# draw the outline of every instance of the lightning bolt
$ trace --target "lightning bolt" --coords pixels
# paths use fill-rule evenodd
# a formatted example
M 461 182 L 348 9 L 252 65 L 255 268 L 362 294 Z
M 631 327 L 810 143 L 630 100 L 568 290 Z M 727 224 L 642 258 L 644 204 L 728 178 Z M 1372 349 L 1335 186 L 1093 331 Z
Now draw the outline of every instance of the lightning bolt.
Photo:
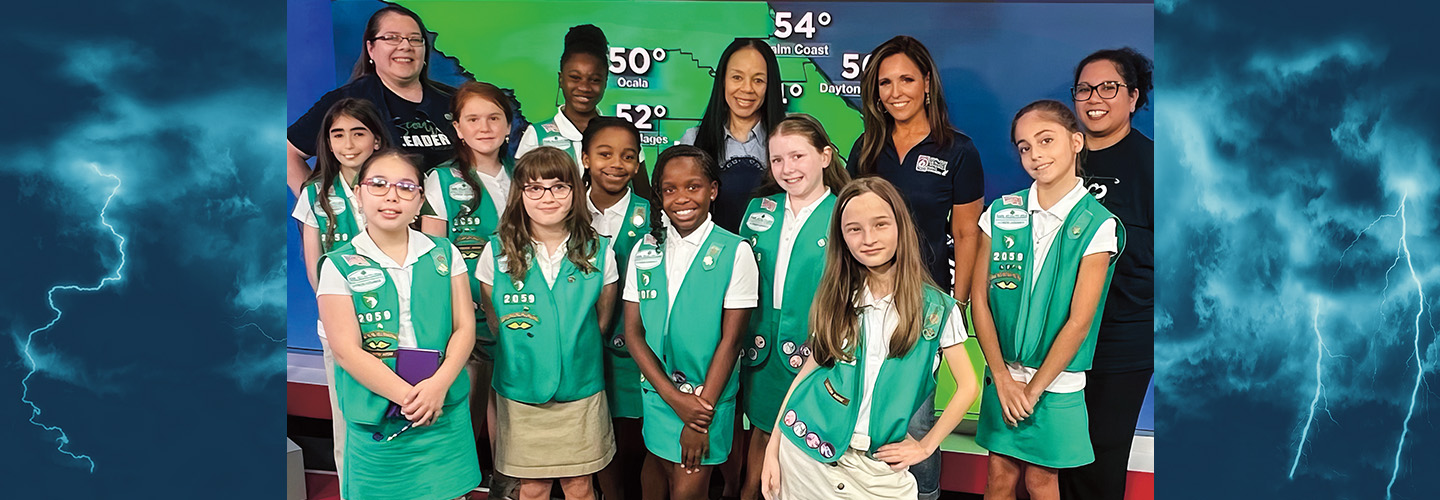
M 261 326 L 254 322 L 251 322 L 237 326 L 233 328 L 238 331 L 247 327 L 253 327 L 269 340 L 277 343 L 285 341 L 284 337 L 278 339 L 268 334 Z M 261 306 L 257 305 L 243 312 L 235 318 L 238 319 L 257 310 Z
M 1316 382 L 1315 394 L 1311 404 L 1309 412 L 1289 475 L 1289 478 L 1293 480 L 1294 475 L 1303 451 L 1304 446 L 1308 440 L 1308 434 L 1315 415 L 1315 409 L 1324 393 L 1324 385 L 1322 379 L 1322 370 L 1321 365 L 1324 355 L 1329 351 L 1325 346 L 1323 337 L 1318 326 L 1318 322 L 1320 307 L 1320 299 L 1316 296 L 1314 309 L 1313 328 L 1317 343 L 1317 355 L 1315 364 Z M 1325 410 L 1328 415 L 1328 397 Z M 1334 421 L 1333 415 L 1329 417 Z
M 70 442 L 68 436 L 60 426 L 47 425 L 35 420 L 43 412 L 34 402 L 28 399 L 28 381 L 37 371 L 36 363 L 30 351 L 30 347 L 36 335 L 53 327 L 61 319 L 63 312 L 54 304 L 54 294 L 61 290 L 77 292 L 95 292 L 101 289 L 108 283 L 121 280 L 126 258 L 123 248 L 125 240 L 108 221 L 106 217 L 106 210 L 121 186 L 121 179 L 117 176 L 105 173 L 99 169 L 98 165 L 90 164 L 99 176 L 110 178 L 117 183 L 107 198 L 100 212 L 100 221 L 117 239 L 117 249 L 120 255 L 120 261 L 110 276 L 103 277 L 95 286 L 87 287 L 76 285 L 58 285 L 49 289 L 47 296 L 49 307 L 55 312 L 55 317 L 45 325 L 29 332 L 23 351 L 30 369 L 26 376 L 22 379 L 22 401 L 33 409 L 29 422 L 48 431 L 55 431 L 60 434 L 56 439 L 58 451 L 77 460 L 83 460 L 89 463 L 89 471 L 93 474 L 95 466 L 93 459 L 88 455 L 72 453 L 64 448 Z
M 1400 470 L 1400 460 L 1408 433 L 1408 426 L 1414 412 L 1419 389 L 1423 380 L 1424 366 L 1419 345 L 1420 341 L 1420 320 L 1425 312 L 1425 300 L 1422 284 L 1414 268 L 1407 240 L 1407 225 L 1405 215 L 1405 195 L 1402 195 L 1398 212 L 1402 230 L 1400 241 L 1412 279 L 1417 288 L 1419 309 L 1415 318 L 1415 332 L 1412 355 L 1417 363 L 1417 373 L 1409 405 L 1397 446 L 1391 480 L 1387 486 L 1386 493 L 1386 499 L 1392 498 L 1392 491 Z

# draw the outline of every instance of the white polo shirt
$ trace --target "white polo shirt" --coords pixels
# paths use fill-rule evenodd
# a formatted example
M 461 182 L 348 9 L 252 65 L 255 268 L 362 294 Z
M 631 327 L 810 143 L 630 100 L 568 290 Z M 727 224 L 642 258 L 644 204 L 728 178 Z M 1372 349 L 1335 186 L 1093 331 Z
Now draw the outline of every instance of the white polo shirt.
M 398 264 L 378 248 L 366 231 L 351 240 L 358 254 L 371 259 L 384 268 L 388 278 L 393 281 L 398 295 L 399 315 L 398 341 L 400 347 L 411 348 L 418 346 L 411 318 L 410 296 L 414 264 L 436 246 L 425 234 L 413 230 L 409 231 L 406 255 L 403 264 Z M 329 295 L 353 295 L 346 280 L 331 259 L 325 259 L 319 274 L 316 296 Z M 464 276 L 468 270 L 461 254 L 454 246 L 450 244 L 449 253 L 450 277 Z
M 476 170 L 475 175 L 481 183 L 486 192 L 492 199 L 497 219 L 503 216 L 511 184 L 511 178 L 502 167 L 494 177 Z M 424 182 L 425 197 L 435 214 L 426 216 L 449 222 L 451 216 L 445 203 L 448 186 L 441 186 L 439 175 L 435 169 L 426 175 Z M 459 179 L 455 182 L 465 182 Z
M 813 201 L 807 206 L 796 211 L 794 200 L 787 197 L 787 201 L 781 231 L 776 263 L 773 290 L 773 308 L 777 310 L 781 309 L 784 296 L 784 286 L 787 275 L 789 261 L 799 232 L 822 201 L 831 192 L 827 186 L 820 197 Z
M 592 217 L 592 226 L 599 233 L 613 238 L 623 224 L 633 193 L 633 189 L 627 189 L 625 194 L 613 205 L 602 211 L 595 206 L 588 193 L 595 188 L 592 186 L 586 193 L 585 200 L 587 209 Z

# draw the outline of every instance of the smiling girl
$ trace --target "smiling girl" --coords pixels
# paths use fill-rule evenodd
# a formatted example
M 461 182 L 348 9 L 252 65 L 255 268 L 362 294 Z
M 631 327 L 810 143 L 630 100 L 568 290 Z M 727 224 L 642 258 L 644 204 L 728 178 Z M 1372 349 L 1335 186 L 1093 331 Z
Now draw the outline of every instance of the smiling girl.
M 1057 469 L 1075 467 L 1092 462 L 1084 394 L 1105 295 L 1125 234 L 1116 217 L 1090 195 L 1077 173 L 1085 140 L 1073 113 L 1060 102 L 1042 99 L 1023 107 L 1012 120 L 1011 135 L 1025 170 L 1035 181 L 1030 188 L 996 199 L 978 220 L 984 235 L 975 268 L 985 271 L 973 277 L 974 323 L 993 383 L 985 385 L 976 442 L 990 451 L 986 499 L 1015 499 L 1017 481 L 1021 476 L 1031 499 L 1058 499 Z
M 383 498 L 452 499 L 473 489 L 481 479 L 466 398 L 469 386 L 462 372 L 474 342 L 474 323 L 465 264 L 457 249 L 443 238 L 432 237 L 408 228 L 423 204 L 420 159 L 389 149 L 375 153 L 360 169 L 358 208 L 366 214 L 367 228 L 352 241 L 323 256 L 317 291 L 320 319 L 328 330 L 336 364 L 336 393 L 345 417 L 346 432 L 342 498 Z M 442 361 L 432 375 L 412 385 L 396 373 L 396 357 L 401 349 L 437 350 Z M 399 406 L 399 417 L 388 417 L 391 404 Z
M 555 148 L 543 147 L 529 152 L 518 161 L 507 207 L 498 232 L 483 251 L 475 269 L 489 326 L 498 339 L 493 387 L 496 392 L 496 471 L 520 479 L 519 497 L 523 500 L 549 499 L 552 480 L 558 479 L 567 499 L 594 499 L 590 478 L 612 460 L 615 446 L 604 390 L 601 344 L 597 341 L 612 319 L 618 274 L 609 237 L 598 235 L 591 226 L 589 213 L 576 199 L 580 177 L 569 155 Z
M 706 497 L 712 467 L 725 461 L 732 444 L 735 400 L 739 384 L 734 382 L 739 339 L 756 304 L 756 264 L 749 244 L 738 236 L 714 225 L 709 212 L 719 186 L 715 162 L 702 149 L 680 145 L 666 149 L 657 160 L 652 181 L 669 226 L 662 226 L 659 216 L 651 216 L 651 232 L 636 244 L 628 266 L 624 289 L 626 342 L 642 374 L 643 434 L 648 453 L 642 474 L 643 492 L 645 499 L 698 499 Z
M 958 304 L 931 281 L 921 260 L 915 227 L 900 193 L 886 180 L 870 177 L 853 180 L 839 195 L 829 227 L 829 239 L 845 243 L 827 248 L 824 274 L 809 311 L 810 336 L 802 351 L 803 364 L 789 390 L 773 432 L 785 437 L 768 442 L 762 479 L 765 496 L 771 499 L 826 499 L 840 497 L 912 500 L 918 496 L 917 482 L 908 468 L 930 457 L 964 416 L 978 389 L 972 372 L 960 369 L 953 372 L 957 390 L 933 428 L 918 438 L 906 432 L 912 415 L 933 395 L 941 355 L 954 366 L 968 366 L 969 358 L 962 344 L 967 335 Z
M 809 331 L 810 300 L 820 283 L 828 240 L 826 233 L 832 215 L 835 195 L 850 181 L 837 152 L 820 123 L 808 114 L 792 114 L 777 124 L 769 137 L 769 178 L 748 205 L 740 235 L 752 243 L 759 268 L 759 306 L 741 343 L 741 383 L 744 414 L 753 425 L 747 458 L 748 470 L 740 498 L 748 500 L 760 498 L 760 478 L 766 446 L 785 393 L 801 365 L 802 349 Z
M 602 30 L 594 25 L 587 24 L 573 27 L 566 33 L 558 77 L 559 91 L 563 102 L 552 119 L 533 124 L 526 129 L 516 151 L 517 158 L 540 146 L 550 146 L 561 150 L 572 156 L 576 165 L 580 165 L 583 134 L 591 120 L 599 116 L 598 106 L 604 95 L 608 82 L 609 75 L 606 57 L 608 42 Z

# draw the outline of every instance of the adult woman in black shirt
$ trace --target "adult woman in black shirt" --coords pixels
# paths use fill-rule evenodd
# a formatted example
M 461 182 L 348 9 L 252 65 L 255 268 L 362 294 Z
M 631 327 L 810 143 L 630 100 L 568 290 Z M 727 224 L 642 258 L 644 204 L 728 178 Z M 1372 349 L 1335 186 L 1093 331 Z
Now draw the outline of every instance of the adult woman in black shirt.
M 1090 192 L 1123 222 L 1127 240 L 1124 252 L 1117 263 L 1101 321 L 1092 369 L 1087 372 L 1085 392 L 1095 461 L 1089 465 L 1060 471 L 1062 499 L 1072 500 L 1124 498 L 1128 461 L 1136 423 L 1153 370 L 1153 193 L 1154 141 L 1130 126 L 1135 111 L 1146 106 L 1152 85 L 1152 61 L 1132 48 L 1098 51 L 1084 58 L 1076 67 L 1073 91 L 1075 110 L 1085 130 L 1088 151 L 1084 166 Z
M 391 144 L 423 158 L 422 168 L 427 170 L 452 158 L 457 137 L 447 109 L 455 89 L 429 80 L 428 73 L 430 39 L 418 14 L 403 7 L 391 5 L 378 10 L 368 20 L 362 42 L 363 50 L 355 65 L 349 82 L 323 96 L 303 115 L 288 128 L 287 184 L 296 193 L 310 172 L 305 160 L 315 154 L 315 142 L 321 119 L 334 102 L 346 97 L 368 99 L 379 111 Z

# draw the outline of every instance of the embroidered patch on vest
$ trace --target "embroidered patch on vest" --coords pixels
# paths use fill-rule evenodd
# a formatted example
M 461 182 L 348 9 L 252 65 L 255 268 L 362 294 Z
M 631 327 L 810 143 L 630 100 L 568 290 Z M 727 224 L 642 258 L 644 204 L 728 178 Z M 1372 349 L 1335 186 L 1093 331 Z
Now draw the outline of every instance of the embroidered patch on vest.
M 447 257 L 442 253 L 432 252 L 435 269 L 440 276 L 448 276 L 449 272 L 448 261 Z
M 775 219 L 772 215 L 765 213 L 752 213 L 747 219 L 746 226 L 752 230 L 759 232 L 764 232 L 771 228 L 774 224 Z
M 464 202 L 473 199 L 475 194 L 473 189 L 469 185 L 462 181 L 458 181 L 449 185 L 448 190 L 449 197 L 457 201 Z
M 806 433 L 807 429 L 806 424 L 802 421 L 797 421 L 793 426 L 792 424 L 791 429 L 797 437 L 804 437 Z
M 717 244 L 711 244 L 711 246 L 707 249 L 704 257 L 702 261 L 703 269 L 707 271 L 713 269 L 716 263 L 715 260 L 722 250 L 721 246 Z
M 932 305 L 927 312 L 925 319 L 925 325 L 923 331 L 923 336 L 925 340 L 934 340 L 938 335 L 938 331 L 940 327 L 940 305 Z
M 632 257 L 637 269 L 646 270 L 655 268 L 662 261 L 662 255 L 658 248 L 642 248 L 636 252 Z
M 794 354 L 796 350 L 796 344 L 792 341 L 786 341 L 782 343 L 781 348 L 782 353 L 788 356 Z
M 1017 230 L 1028 226 L 1030 222 L 1028 212 L 1018 208 L 1006 208 L 995 213 L 994 218 L 994 226 L 1002 230 Z
M 765 337 L 761 335 L 756 335 L 753 339 L 755 347 L 759 349 L 763 349 L 766 345 Z
M 1023 205 L 1024 202 L 1023 198 L 1017 195 L 1002 195 L 1002 203 L 1006 205 Z
M 538 317 L 526 311 L 509 313 L 501 317 L 500 323 L 507 328 L 513 330 L 528 330 L 539 323 Z
M 327 197 L 332 212 L 337 215 L 345 213 L 347 204 L 345 200 L 337 196 L 331 196 Z M 323 209 L 317 204 L 315 208 L 315 213 L 323 213 Z
M 342 255 L 343 260 L 348 264 L 352 266 L 366 266 L 370 265 L 370 261 L 361 255 L 353 254 Z
M 394 351 L 398 344 L 398 333 L 380 330 L 362 333 L 362 348 L 376 357 L 383 358 L 393 357 L 395 355 Z
M 376 268 L 361 268 L 353 271 L 346 276 L 347 283 L 352 291 L 361 293 L 375 290 L 385 283 L 386 279 L 384 271 Z
M 542 128 L 547 132 L 551 133 L 555 133 L 559 132 L 557 124 L 553 123 L 543 123 Z
M 826 378 L 823 384 L 831 397 L 844 406 L 848 406 L 850 399 L 839 394 L 833 387 L 829 378 Z
M 835 450 L 833 445 L 827 442 L 820 443 L 819 451 L 822 456 L 827 459 L 832 458 L 835 454 Z
M 366 293 L 362 296 L 362 300 L 365 306 L 372 309 L 378 306 L 378 295 L 372 292 L 368 292 L 370 293 Z
M 808 432 L 805 437 L 805 442 L 808 447 L 812 449 L 818 449 L 821 442 L 820 438 L 816 433 L 812 432 Z
M 646 209 L 643 207 L 636 207 L 631 219 L 631 225 L 637 227 L 644 227 L 646 220 Z M 629 236 L 634 236 L 633 230 Z
M 767 198 L 763 198 L 761 201 L 761 208 L 767 211 L 773 212 L 777 208 L 777 204 L 774 200 Z
M 1012 248 L 1015 243 L 1013 236 L 1009 235 L 1003 235 L 1003 243 L 1007 249 Z
M 783 423 L 788 427 L 794 424 L 797 420 L 797 413 L 793 410 L 788 410 L 783 417 Z

